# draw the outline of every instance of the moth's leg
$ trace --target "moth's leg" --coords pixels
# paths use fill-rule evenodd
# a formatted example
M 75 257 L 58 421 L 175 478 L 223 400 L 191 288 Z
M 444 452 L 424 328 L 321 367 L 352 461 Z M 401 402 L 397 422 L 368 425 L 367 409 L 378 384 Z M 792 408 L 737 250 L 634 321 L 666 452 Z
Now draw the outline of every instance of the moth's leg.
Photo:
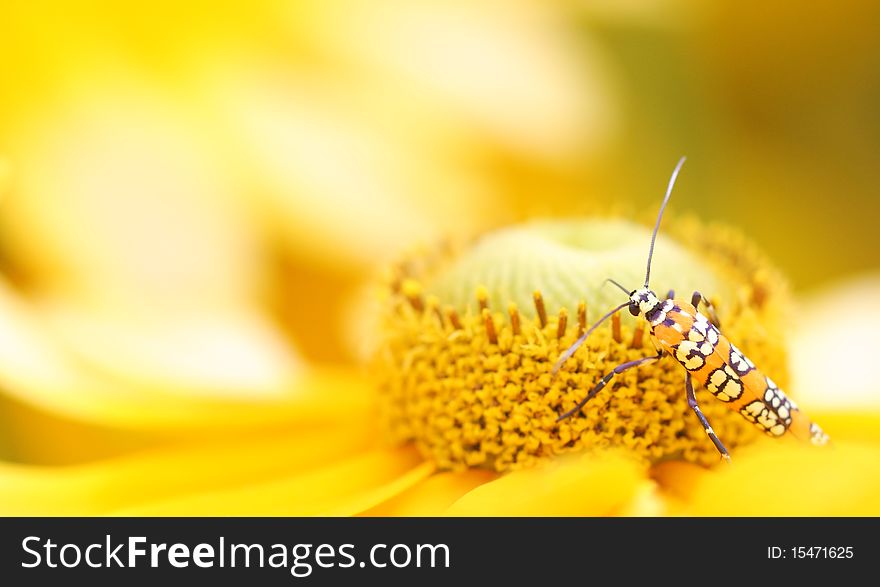
M 692 296 L 691 303 L 698 311 L 701 300 L 704 303 L 707 309 L 709 316 L 708 316 L 713 325 L 720 330 L 721 326 L 714 306 L 707 298 L 703 297 L 699 291 L 695 291 Z
M 690 373 L 686 374 L 686 389 L 688 405 L 692 408 L 702 425 L 706 433 L 724 459 L 729 463 L 730 457 L 727 450 L 718 438 L 711 426 L 699 407 L 696 400 Z
M 619 365 L 610 372 L 601 378 L 601 379 L 585 397 L 573 408 L 557 418 L 557 422 L 567 418 L 575 414 L 593 397 L 618 375 L 630 369 L 657 361 L 663 356 L 663 352 L 659 351 L 657 355 L 646 357 Z

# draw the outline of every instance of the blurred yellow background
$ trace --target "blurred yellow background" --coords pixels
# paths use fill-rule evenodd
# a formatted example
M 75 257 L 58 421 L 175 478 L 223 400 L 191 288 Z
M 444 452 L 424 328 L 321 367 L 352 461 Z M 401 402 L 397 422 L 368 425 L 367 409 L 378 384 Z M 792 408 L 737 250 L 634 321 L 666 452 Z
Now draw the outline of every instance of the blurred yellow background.
M 193 411 L 201 400 L 275 397 L 305 373 L 329 364 L 356 364 L 359 345 L 356 315 L 369 281 L 399 250 L 448 235 L 462 236 L 530 217 L 578 215 L 601 205 L 652 218 L 671 168 L 682 153 L 689 157 L 674 198 L 674 210 L 742 228 L 790 278 L 799 294 L 880 269 L 875 241 L 880 179 L 880 37 L 876 34 L 880 5 L 865 0 L 829 3 L 566 0 L 368 0 L 125 3 L 88 1 L 6 3 L 0 23 L 0 267 L 3 277 L 0 368 L 0 455 L 11 462 L 78 463 L 180 440 L 182 431 L 125 420 L 132 411 L 177 410 L 182 396 Z M 83 365 L 93 379 L 70 381 Z
M 126 304 L 234 303 L 265 297 L 285 275 L 309 286 L 295 307 L 327 312 L 351 285 L 402 245 L 453 232 L 467 233 L 529 215 L 577 213 L 598 199 L 654 210 L 665 176 L 680 153 L 691 158 L 676 198 L 677 209 L 743 227 L 802 289 L 854 272 L 878 267 L 871 231 L 880 203 L 875 194 L 880 127 L 876 112 L 880 52 L 873 26 L 878 16 L 874 2 L 846 2 L 808 8 L 792 2 L 708 6 L 680 0 L 639 2 L 429 2 L 331 0 L 327 2 L 180 3 L 159 1 L 136 9 L 100 1 L 15 3 L 5 9 L 1 38 L 0 149 L 10 184 L 2 204 L 4 272 L 30 291 Z M 316 325 L 275 298 L 294 335 L 314 340 Z M 336 340 L 304 351 L 320 359 L 343 357 Z

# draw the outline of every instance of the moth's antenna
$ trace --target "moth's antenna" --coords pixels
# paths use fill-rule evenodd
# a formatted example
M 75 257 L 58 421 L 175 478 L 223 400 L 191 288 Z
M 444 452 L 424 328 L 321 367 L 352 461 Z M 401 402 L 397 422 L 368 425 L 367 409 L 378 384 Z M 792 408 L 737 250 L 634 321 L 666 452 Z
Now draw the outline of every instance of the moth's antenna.
M 628 296 L 630 295 L 630 292 L 619 283 L 613 279 L 609 278 L 605 279 L 605 283 L 611 283 L 617 287 L 622 291 Z
M 562 354 L 552 368 L 552 374 L 555 375 L 561 367 L 575 352 L 579 347 L 587 338 L 599 325 L 618 311 L 629 305 L 629 300 L 609 312 L 599 320 Z
M 644 287 L 648 287 L 650 278 L 651 266 L 652 259 L 656 238 L 665 208 L 670 198 L 672 191 L 674 185 L 680 170 L 686 159 L 683 155 L 674 169 L 670 178 L 666 193 L 660 209 L 652 235 L 647 264 L 647 269 Z

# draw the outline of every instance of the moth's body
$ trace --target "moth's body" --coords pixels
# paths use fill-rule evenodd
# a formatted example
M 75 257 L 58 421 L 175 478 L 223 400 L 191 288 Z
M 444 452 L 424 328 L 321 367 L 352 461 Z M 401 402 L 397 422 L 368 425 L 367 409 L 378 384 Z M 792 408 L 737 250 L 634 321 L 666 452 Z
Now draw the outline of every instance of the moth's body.
M 662 301 L 650 290 L 644 288 L 633 293 L 630 299 L 638 305 L 639 312 L 648 322 L 656 346 L 679 362 L 696 381 L 712 393 L 714 397 L 753 423 L 770 436 L 779 437 L 788 434 L 802 440 L 808 440 L 815 444 L 825 444 L 828 438 L 818 426 L 810 421 L 770 378 L 761 373 L 749 359 L 719 331 L 717 327 L 691 303 L 681 299 L 667 299 Z
M 672 293 L 662 301 L 649 287 L 652 260 L 656 236 L 677 175 L 685 159 L 681 158 L 673 171 L 651 238 L 644 286 L 627 294 L 629 299 L 600 319 L 560 356 L 552 370 L 554 374 L 600 324 L 625 307 L 634 316 L 641 316 L 649 323 L 652 337 L 658 349 L 658 354 L 623 363 L 600 379 L 581 401 L 560 416 L 557 421 L 570 417 L 577 413 L 617 375 L 631 369 L 657 361 L 669 354 L 684 367 L 687 401 L 720 454 L 729 461 L 728 451 L 717 436 L 697 403 L 693 387 L 693 380 L 707 388 L 715 397 L 772 437 L 792 436 L 819 445 L 828 443 L 828 436 L 805 416 L 791 400 L 719 331 L 716 320 L 710 320 L 698 310 L 702 295 L 695 291 L 690 303 L 676 298 Z M 625 293 L 627 289 L 615 281 L 608 279 Z M 712 305 L 705 303 L 714 319 Z

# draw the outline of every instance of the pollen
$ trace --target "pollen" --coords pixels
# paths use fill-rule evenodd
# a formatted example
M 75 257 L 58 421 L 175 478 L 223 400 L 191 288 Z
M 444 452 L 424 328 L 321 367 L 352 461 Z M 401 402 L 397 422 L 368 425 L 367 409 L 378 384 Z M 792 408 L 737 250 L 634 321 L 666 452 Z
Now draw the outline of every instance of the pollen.
M 683 368 L 670 357 L 617 376 L 575 415 L 558 423 L 556 418 L 576 405 L 614 366 L 656 353 L 648 324 L 623 312 L 598 328 L 554 376 L 550 371 L 557 358 L 599 317 L 620 302 L 621 291 L 601 285 L 608 276 L 634 287 L 641 286 L 649 229 L 628 221 L 608 219 L 534 222 L 496 231 L 466 245 L 419 252 L 394 266 L 386 282 L 381 319 L 381 342 L 373 362 L 384 428 L 395 441 L 413 444 L 441 469 L 486 468 L 503 471 L 527 467 L 561 454 L 613 447 L 627 449 L 646 462 L 677 459 L 709 465 L 719 462 L 718 455 L 686 400 Z M 669 220 L 665 235 L 658 239 L 651 285 L 661 298 L 674 286 L 678 297 L 688 298 L 695 289 L 708 296 L 718 312 L 723 332 L 769 375 L 787 381 L 783 335 L 789 296 L 784 281 L 751 244 L 731 229 L 705 226 L 693 220 Z M 697 389 L 697 400 L 719 438 L 733 451 L 760 436 L 754 425 L 713 397 L 707 389 Z

